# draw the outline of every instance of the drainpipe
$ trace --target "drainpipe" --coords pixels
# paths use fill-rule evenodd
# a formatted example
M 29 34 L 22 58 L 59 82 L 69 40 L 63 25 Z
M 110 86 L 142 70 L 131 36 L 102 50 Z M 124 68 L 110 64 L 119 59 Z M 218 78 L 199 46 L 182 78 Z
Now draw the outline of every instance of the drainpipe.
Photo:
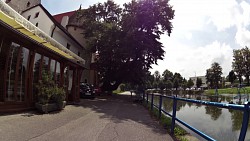
M 55 23 L 53 26 L 54 26 L 51 33 L 51 37 L 53 38 L 53 35 L 56 28 L 56 27 Z

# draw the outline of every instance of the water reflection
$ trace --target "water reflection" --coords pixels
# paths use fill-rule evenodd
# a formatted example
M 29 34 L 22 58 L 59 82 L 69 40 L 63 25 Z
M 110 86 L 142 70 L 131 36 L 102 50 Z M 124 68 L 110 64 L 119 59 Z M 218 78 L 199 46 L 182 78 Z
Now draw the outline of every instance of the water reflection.
M 218 107 L 189 103 L 191 102 L 178 101 L 177 106 L 177 118 L 178 118 L 188 123 L 192 126 L 198 129 L 207 134 L 213 138 L 220 141 L 226 141 L 224 140 L 231 141 L 238 140 L 242 123 L 243 117 L 243 112 L 235 110 L 229 109 L 218 108 Z M 198 95 L 183 95 L 177 97 L 183 97 L 185 98 L 201 100 L 215 102 L 228 103 L 230 102 L 239 104 L 245 102 L 247 99 L 235 99 L 233 95 L 212 96 Z M 162 108 L 166 111 L 172 114 L 172 110 L 173 100 L 171 99 L 163 98 Z M 250 130 L 247 130 L 246 140 L 250 140 Z M 154 100 L 155 102 L 159 102 L 158 97 L 155 97 Z M 190 131 L 193 135 L 198 137 L 200 140 L 204 140 L 198 136 Z M 248 129 L 250 125 L 249 123 Z
M 217 107 L 207 106 L 205 106 L 206 112 L 206 114 L 210 115 L 212 120 L 217 120 L 220 116 L 222 113 L 222 109 Z
M 231 110 L 230 108 L 229 112 L 231 113 L 232 124 L 233 122 L 232 126 L 232 130 L 235 131 L 240 130 L 242 125 L 243 117 L 243 112 L 241 111 Z

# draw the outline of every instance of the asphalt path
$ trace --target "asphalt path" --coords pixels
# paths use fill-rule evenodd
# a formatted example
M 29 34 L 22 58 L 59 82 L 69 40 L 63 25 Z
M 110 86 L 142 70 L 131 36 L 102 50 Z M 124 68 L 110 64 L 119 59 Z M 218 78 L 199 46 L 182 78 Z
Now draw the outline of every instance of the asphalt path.
M 152 118 L 147 110 L 141 105 L 132 101 L 130 98 L 130 92 L 127 92 L 122 95 L 108 96 L 104 96 L 98 97 L 92 100 L 84 99 L 77 105 L 67 105 L 63 111 L 46 114 L 40 114 L 34 111 L 19 113 L 4 115 L 0 115 L 0 141 L 24 141 L 28 140 L 33 141 L 75 141 L 172 141 L 173 139 L 167 134 L 165 129 L 158 124 L 157 121 Z

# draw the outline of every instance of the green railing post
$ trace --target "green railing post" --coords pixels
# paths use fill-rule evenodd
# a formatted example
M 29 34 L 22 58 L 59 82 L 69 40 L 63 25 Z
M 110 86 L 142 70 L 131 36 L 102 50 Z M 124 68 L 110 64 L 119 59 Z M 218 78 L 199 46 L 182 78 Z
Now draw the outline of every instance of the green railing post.
M 171 134 L 175 135 L 174 134 L 175 123 L 176 113 L 177 101 L 175 95 L 173 98 L 173 110 L 172 117 L 171 130 Z
M 248 102 L 244 104 L 244 109 L 243 120 L 240 134 L 239 139 L 238 141 L 244 141 L 245 139 L 246 134 L 248 126 L 249 120 L 249 102 Z
M 159 102 L 159 119 L 161 119 L 161 116 L 162 112 L 161 114 L 162 110 L 162 95 L 160 95 Z
M 151 111 L 153 111 L 153 104 L 154 98 L 154 94 L 152 94 L 151 99 Z

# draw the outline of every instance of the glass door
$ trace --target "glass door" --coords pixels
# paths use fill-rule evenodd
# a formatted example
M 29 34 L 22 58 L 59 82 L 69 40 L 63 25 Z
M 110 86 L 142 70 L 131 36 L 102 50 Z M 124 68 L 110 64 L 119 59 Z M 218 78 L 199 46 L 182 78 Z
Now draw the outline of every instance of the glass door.
M 7 58 L 8 63 L 7 68 L 6 90 L 6 95 L 5 100 L 8 101 L 16 101 L 21 102 L 25 101 L 26 83 L 27 73 L 28 69 L 27 64 L 28 66 L 29 50 L 25 48 L 20 46 L 19 44 L 12 42 L 9 49 L 9 54 Z

